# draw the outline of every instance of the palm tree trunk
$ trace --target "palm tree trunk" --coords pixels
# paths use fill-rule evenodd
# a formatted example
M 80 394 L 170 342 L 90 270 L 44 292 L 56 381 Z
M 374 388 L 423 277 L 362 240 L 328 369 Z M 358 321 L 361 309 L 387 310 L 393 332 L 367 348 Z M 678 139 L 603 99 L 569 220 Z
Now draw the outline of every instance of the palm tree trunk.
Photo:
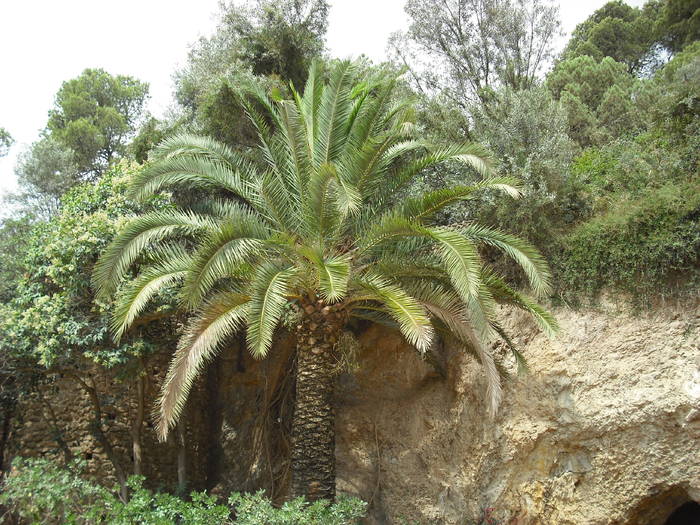
M 293 497 L 305 496 L 308 501 L 323 499 L 334 501 L 336 489 L 335 480 L 336 475 L 335 454 L 335 414 L 333 402 L 336 379 L 336 362 L 334 350 L 338 337 L 340 324 L 336 322 L 328 308 L 322 308 L 318 305 L 309 305 L 299 328 L 297 343 L 296 394 L 292 428 L 291 473 L 291 485 Z

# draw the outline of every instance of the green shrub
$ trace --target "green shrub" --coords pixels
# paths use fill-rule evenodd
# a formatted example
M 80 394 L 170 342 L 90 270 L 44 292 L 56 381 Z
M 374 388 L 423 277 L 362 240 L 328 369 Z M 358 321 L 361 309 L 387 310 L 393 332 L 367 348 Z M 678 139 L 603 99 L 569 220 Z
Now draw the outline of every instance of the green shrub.
M 606 213 L 596 217 L 576 228 L 563 238 L 563 249 L 555 262 L 561 287 L 594 296 L 604 287 L 625 291 L 638 298 L 686 289 L 700 284 L 700 185 L 696 180 L 684 183 L 668 183 L 658 188 L 651 188 L 635 198 L 619 201 Z
M 234 523 L 238 525 L 294 525 L 298 524 L 321 525 L 340 525 L 357 523 L 359 519 L 365 515 L 365 503 L 355 498 L 339 498 L 335 504 L 331 504 L 327 501 L 323 500 L 307 505 L 303 498 L 299 498 L 286 503 L 277 509 L 260 492 L 255 494 L 233 494 L 229 500 L 229 502 L 235 510 L 236 518 Z
M 76 462 L 63 469 L 46 459 L 20 459 L 13 462 L 13 472 L 5 481 L 0 499 L 23 523 L 40 524 L 69 524 L 73 525 L 92 524 L 129 525 L 135 524 L 156 525 L 186 524 L 191 525 L 289 525 L 300 524 L 323 525 L 352 525 L 365 515 L 365 503 L 355 498 L 340 498 L 334 505 L 322 500 L 309 505 L 301 498 L 288 502 L 276 509 L 261 492 L 254 494 L 233 494 L 229 500 L 230 507 L 217 502 L 216 497 L 193 491 L 188 501 L 167 493 L 155 493 L 143 487 L 144 477 L 136 476 L 129 479 L 130 497 L 127 502 L 120 501 L 117 490 L 111 490 L 80 477 L 81 464 Z

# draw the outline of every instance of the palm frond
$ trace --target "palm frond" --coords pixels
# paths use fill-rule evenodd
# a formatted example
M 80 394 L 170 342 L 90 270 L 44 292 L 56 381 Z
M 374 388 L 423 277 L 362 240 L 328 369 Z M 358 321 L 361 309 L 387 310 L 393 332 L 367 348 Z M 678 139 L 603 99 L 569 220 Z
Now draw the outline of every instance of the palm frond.
M 426 351 L 431 345 L 433 337 L 433 328 L 429 318 L 423 306 L 414 298 L 409 295 L 399 286 L 376 274 L 369 274 L 355 278 L 354 282 L 367 292 L 371 293 L 376 300 L 384 305 L 389 313 L 398 323 L 402 333 L 408 342 L 422 352 Z
M 313 159 L 314 146 L 318 132 L 318 117 L 321 100 L 324 89 L 323 79 L 324 69 L 320 61 L 314 60 L 311 65 L 302 98 L 297 93 L 295 99 L 304 123 L 308 148 L 308 157 Z
M 337 178 L 337 174 L 335 166 L 331 163 L 324 163 L 314 170 L 310 178 L 307 190 L 306 204 L 308 209 L 306 218 L 306 222 L 311 226 L 311 234 L 317 239 L 324 239 L 337 223 L 338 218 L 334 204 L 335 189 Z
M 164 441 L 169 431 L 175 424 L 185 404 L 194 380 L 201 371 L 205 363 L 209 361 L 224 342 L 233 334 L 241 329 L 248 312 L 250 298 L 244 295 L 231 293 L 223 293 L 213 298 L 202 310 L 199 316 L 190 323 L 179 344 L 161 389 L 161 395 L 158 403 L 157 434 L 160 440 Z
M 118 342 L 122 336 L 130 327 L 135 320 L 144 310 L 151 299 L 164 289 L 184 279 L 189 269 L 191 258 L 182 248 L 176 247 L 164 250 L 158 254 L 159 262 L 148 267 L 122 289 L 117 297 L 116 304 L 111 323 L 111 327 L 115 341 Z
M 493 165 L 493 159 L 489 150 L 482 145 L 477 143 L 467 143 L 458 148 L 459 152 L 452 156 L 453 159 L 463 163 L 471 168 L 483 177 L 487 177 L 492 175 Z
M 421 236 L 426 236 L 425 228 L 416 222 L 396 214 L 386 214 L 378 219 L 367 228 L 366 231 L 359 235 L 356 242 L 360 253 L 365 253 L 370 252 L 382 244 L 395 239 L 405 237 Z
M 363 304 L 356 304 L 348 308 L 349 316 L 357 319 L 370 322 L 381 325 L 401 333 L 400 326 L 392 316 L 383 309 L 373 308 Z
M 376 191 L 384 192 L 393 195 L 407 186 L 420 173 L 429 167 L 438 165 L 444 162 L 452 160 L 464 163 L 473 169 L 482 177 L 492 177 L 492 163 L 487 151 L 481 145 L 473 144 L 454 145 L 431 149 L 425 154 L 401 167 L 392 176 L 382 181 L 380 186 Z
M 352 104 L 350 94 L 352 86 L 350 81 L 355 70 L 353 63 L 349 61 L 341 61 L 333 69 L 330 74 L 330 82 L 323 90 L 318 111 L 317 122 L 318 131 L 315 136 L 313 152 L 313 162 L 315 167 L 336 160 L 342 151 L 345 144 L 347 130 L 346 126 L 347 120 L 352 110 Z
M 324 258 L 320 250 L 312 249 L 307 249 L 302 252 L 315 267 L 318 273 L 318 282 L 320 297 L 331 304 L 339 301 L 344 298 L 347 292 L 351 261 L 349 254 L 333 256 Z
M 114 292 L 130 266 L 134 263 L 142 252 L 153 243 L 161 241 L 171 236 L 190 236 L 216 230 L 216 224 L 212 218 L 198 215 L 193 213 L 174 210 L 147 213 L 132 220 L 120 231 L 98 260 L 93 272 L 92 281 L 97 293 L 98 298 L 104 299 Z
M 503 191 L 512 196 L 518 196 L 520 192 L 515 185 L 515 179 L 504 177 L 491 177 L 478 182 L 470 186 L 461 186 L 436 190 L 417 197 L 410 198 L 400 205 L 400 214 L 408 218 L 420 221 L 432 218 L 435 214 L 451 204 L 475 198 L 475 193 L 481 190 L 491 188 Z
M 257 183 L 255 187 L 261 203 L 261 207 L 264 211 L 264 215 L 274 226 L 277 230 L 297 233 L 300 231 L 301 211 L 301 203 L 297 200 L 296 195 L 292 195 L 284 183 L 276 174 L 266 173 Z
M 369 139 L 384 131 L 382 127 L 387 107 L 396 83 L 396 78 L 392 76 L 382 75 L 366 88 L 365 93 L 373 92 L 373 97 L 365 96 L 361 98 L 353 109 L 354 116 L 350 130 L 349 130 L 345 156 L 352 156 L 355 152 L 360 151 Z
M 388 168 L 403 155 L 425 148 L 425 142 L 417 140 L 401 140 L 397 133 L 387 135 L 380 140 L 371 142 L 365 144 L 363 150 L 354 156 L 354 162 L 349 170 L 356 174 L 356 184 L 361 194 L 372 195 L 381 184 Z
M 512 258 L 524 271 L 536 295 L 543 296 L 551 291 L 551 273 L 545 260 L 540 253 L 534 246 L 519 238 L 496 229 L 473 223 L 460 228 L 461 232 L 468 238 L 496 247 Z
M 192 156 L 201 157 L 212 161 L 225 163 L 234 169 L 243 161 L 240 155 L 236 153 L 224 144 L 210 137 L 188 133 L 180 133 L 163 139 L 153 150 L 155 159 L 160 159 L 183 156 Z
M 252 355 L 257 358 L 262 358 L 266 356 L 270 348 L 274 331 L 283 313 L 283 307 L 286 302 L 289 281 L 295 272 L 295 268 L 276 264 L 268 263 L 258 269 L 251 285 L 252 298 L 246 320 L 247 330 L 247 346 Z
M 530 314 L 544 333 L 549 337 L 554 337 L 559 330 L 559 326 L 553 315 L 540 305 L 523 294 L 519 293 L 509 286 L 499 277 L 492 272 L 486 270 L 482 272 L 482 279 L 485 285 L 491 292 L 496 300 L 500 302 L 512 305 Z
M 279 112 L 281 127 L 281 131 L 286 149 L 286 156 L 289 171 L 296 181 L 296 193 L 301 194 L 305 193 L 311 166 L 311 161 L 308 150 L 305 145 L 304 126 L 298 109 L 296 105 L 289 101 L 284 101 L 279 104 Z
M 255 196 L 252 192 L 252 182 L 257 179 L 256 170 L 249 164 L 242 164 L 235 169 L 227 163 L 212 159 L 183 155 L 179 156 L 168 157 L 148 165 L 134 177 L 130 185 L 128 198 L 138 201 L 143 201 L 166 187 L 181 187 L 195 189 L 222 190 L 227 191 L 245 201 L 251 203 L 255 203 Z
M 471 297 L 465 302 L 466 306 L 466 314 L 469 318 L 470 323 L 481 341 L 485 343 L 496 337 L 496 333 L 493 327 L 496 322 L 496 302 L 490 289 L 482 282 L 479 289 L 479 294 L 475 297 Z
M 220 279 L 227 278 L 241 277 L 253 262 L 263 254 L 266 239 L 269 235 L 268 231 L 257 222 L 254 215 L 246 214 L 240 214 L 237 221 L 233 221 L 223 224 L 215 231 L 206 236 L 200 247 L 194 255 L 189 274 L 183 285 L 182 296 L 190 307 L 197 306 L 202 299 L 215 285 Z
M 437 285 L 422 284 L 410 290 L 415 296 L 431 314 L 440 320 L 448 329 L 450 334 L 456 337 L 460 343 L 472 350 L 485 370 L 487 407 L 490 414 L 495 415 L 502 398 L 501 378 L 492 355 L 487 350 L 481 338 L 477 336 L 473 328 L 469 323 L 469 316 L 464 304 L 458 294 Z
M 360 211 L 362 200 L 360 193 L 354 185 L 343 177 L 342 173 L 337 172 L 336 177 L 337 185 L 335 189 L 335 205 L 342 221 L 350 215 L 356 215 Z
M 478 296 L 481 283 L 481 260 L 476 247 L 472 242 L 459 233 L 449 228 L 441 227 L 426 228 L 426 230 L 433 239 L 439 243 L 439 255 L 443 262 L 445 270 L 450 277 L 454 286 L 465 302 L 472 300 Z

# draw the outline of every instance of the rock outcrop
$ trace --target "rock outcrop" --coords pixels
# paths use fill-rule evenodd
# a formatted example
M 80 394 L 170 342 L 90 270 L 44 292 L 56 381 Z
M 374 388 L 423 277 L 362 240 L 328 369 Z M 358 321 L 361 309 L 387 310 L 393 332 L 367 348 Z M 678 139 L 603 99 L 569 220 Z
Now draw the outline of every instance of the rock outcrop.
M 359 371 L 342 383 L 338 427 L 339 488 L 369 501 L 375 523 L 476 523 L 485 511 L 500 523 L 568 525 L 607 524 L 662 525 L 675 508 L 700 496 L 700 309 L 663 307 L 652 314 L 635 314 L 609 306 L 596 311 L 555 310 L 563 331 L 553 342 L 543 337 L 524 315 L 503 311 L 509 331 L 529 361 L 530 371 L 507 384 L 503 404 L 494 421 L 485 414 L 479 365 L 454 350 L 446 350 L 447 374 L 445 380 L 397 338 L 374 331 L 364 335 Z

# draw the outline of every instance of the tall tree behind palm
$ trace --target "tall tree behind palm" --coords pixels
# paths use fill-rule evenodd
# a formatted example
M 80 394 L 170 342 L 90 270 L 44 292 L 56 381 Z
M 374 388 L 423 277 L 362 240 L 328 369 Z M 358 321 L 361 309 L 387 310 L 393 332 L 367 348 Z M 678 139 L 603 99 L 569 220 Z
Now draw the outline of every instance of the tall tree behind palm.
M 159 291 L 177 284 L 183 306 L 194 313 L 172 362 L 159 403 L 158 435 L 163 439 L 179 417 L 194 380 L 206 362 L 235 333 L 245 330 L 248 349 L 258 359 L 269 353 L 275 331 L 290 304 L 297 315 L 296 396 L 292 428 L 292 493 L 312 500 L 335 497 L 335 448 L 333 396 L 339 347 L 345 325 L 353 318 L 393 323 L 420 353 L 428 352 L 440 331 L 476 353 L 486 370 L 490 411 L 495 411 L 501 395 L 498 368 L 482 343 L 497 334 L 507 337 L 495 319 L 495 302 L 508 301 L 530 312 L 549 334 L 555 330 L 554 320 L 538 305 L 510 288 L 480 261 L 478 243 L 499 247 L 522 266 L 536 294 L 547 292 L 550 278 L 545 262 L 531 246 L 505 233 L 472 223 L 453 227 L 435 226 L 434 215 L 448 205 L 474 197 L 480 189 L 495 188 L 517 196 L 509 180 L 493 177 L 484 150 L 473 144 L 434 147 L 414 136 L 411 104 L 391 99 L 397 76 L 383 71 L 362 76 L 356 63 L 338 62 L 325 74 L 318 65 L 312 68 L 302 97 L 294 91 L 293 100 L 273 100 L 252 86 L 244 96 L 247 112 L 258 130 L 262 160 L 255 162 L 206 137 L 183 135 L 166 140 L 159 148 L 158 159 L 133 180 L 131 196 L 143 201 L 164 188 L 203 190 L 201 212 L 182 209 L 146 214 L 130 222 L 102 256 L 93 275 L 100 296 L 110 296 L 119 288 L 119 307 L 112 327 L 118 339 Z M 449 160 L 466 163 L 483 177 L 478 183 L 401 199 L 397 198 L 423 169 Z M 135 263 L 141 263 L 139 275 L 119 287 Z

